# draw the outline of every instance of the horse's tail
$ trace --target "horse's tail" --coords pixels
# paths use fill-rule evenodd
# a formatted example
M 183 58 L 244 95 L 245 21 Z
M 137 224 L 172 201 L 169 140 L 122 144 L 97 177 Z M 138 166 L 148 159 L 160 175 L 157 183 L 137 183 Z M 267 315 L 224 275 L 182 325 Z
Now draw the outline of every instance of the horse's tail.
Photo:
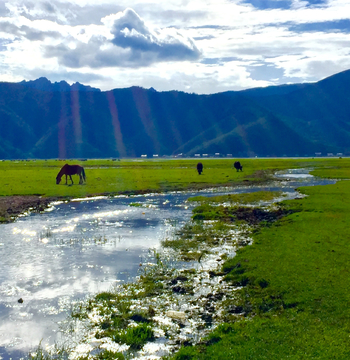
M 86 180 L 85 171 L 83 167 L 82 168 L 82 175 L 85 182 Z

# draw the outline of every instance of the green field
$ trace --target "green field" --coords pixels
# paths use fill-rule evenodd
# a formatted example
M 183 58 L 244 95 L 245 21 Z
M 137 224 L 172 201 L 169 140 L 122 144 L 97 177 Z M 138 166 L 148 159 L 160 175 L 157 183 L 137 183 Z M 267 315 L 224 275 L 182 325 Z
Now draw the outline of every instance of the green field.
M 243 315 L 235 316 L 212 333 L 200 346 L 184 348 L 173 357 L 177 359 L 350 359 L 350 313 L 349 309 L 350 295 L 350 237 L 349 233 L 350 221 L 350 181 L 340 181 L 333 185 L 299 188 L 300 192 L 309 196 L 301 199 L 284 202 L 280 205 L 294 213 L 272 224 L 260 226 L 253 236 L 254 244 L 241 249 L 235 258 L 227 261 L 223 267 L 227 282 L 243 286 L 236 303 L 241 307 Z M 349 164 L 344 162 L 344 166 L 314 170 L 317 175 L 346 179 L 350 178 Z
M 118 161 L 106 160 L 66 161 L 70 164 L 79 164 L 84 166 L 87 178 L 87 182 L 83 185 L 78 185 L 79 179 L 78 175 L 73 176 L 74 186 L 65 186 L 65 176 L 57 186 L 55 180 L 60 168 L 67 162 L 58 160 L 16 161 L 0 161 L 0 196 L 23 195 L 32 195 L 74 197 L 89 196 L 99 194 L 113 194 L 152 191 L 159 191 L 182 190 L 192 188 L 202 188 L 214 185 L 231 185 L 247 183 L 255 183 L 265 180 L 274 170 L 301 167 L 321 167 L 324 174 L 328 176 L 347 177 L 346 169 L 350 163 L 348 159 L 240 159 L 243 166 L 243 172 L 237 172 L 233 167 L 234 160 L 222 159 L 200 159 L 204 166 L 203 174 L 199 176 L 196 170 L 197 160 L 124 160 Z M 331 169 L 337 168 L 336 172 Z

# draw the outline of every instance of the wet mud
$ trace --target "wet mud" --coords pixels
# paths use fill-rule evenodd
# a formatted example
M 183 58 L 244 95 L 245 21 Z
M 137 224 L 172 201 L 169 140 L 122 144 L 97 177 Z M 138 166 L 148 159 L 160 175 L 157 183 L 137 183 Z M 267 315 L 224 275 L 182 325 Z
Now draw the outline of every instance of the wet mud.
M 292 213 L 294 211 L 281 208 L 276 209 L 272 210 L 267 210 L 260 208 L 254 208 L 240 207 L 233 211 L 233 220 L 242 220 L 246 221 L 250 225 L 256 225 L 262 222 L 270 223 L 278 220 Z
M 0 197 L 0 223 L 8 223 L 13 221 L 20 215 L 28 211 L 41 212 L 45 210 L 51 202 L 59 200 L 57 197 L 43 197 L 35 195 L 31 195 L 29 196 L 12 196 Z

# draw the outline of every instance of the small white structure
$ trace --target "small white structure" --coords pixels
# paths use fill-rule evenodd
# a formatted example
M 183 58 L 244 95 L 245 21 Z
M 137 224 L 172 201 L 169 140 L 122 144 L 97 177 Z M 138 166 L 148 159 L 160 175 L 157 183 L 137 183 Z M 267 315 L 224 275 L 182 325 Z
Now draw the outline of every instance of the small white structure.
M 198 154 L 195 154 L 195 157 L 200 157 L 202 155 Z
M 145 154 L 140 156 L 142 157 L 140 158 L 147 158 L 147 155 Z

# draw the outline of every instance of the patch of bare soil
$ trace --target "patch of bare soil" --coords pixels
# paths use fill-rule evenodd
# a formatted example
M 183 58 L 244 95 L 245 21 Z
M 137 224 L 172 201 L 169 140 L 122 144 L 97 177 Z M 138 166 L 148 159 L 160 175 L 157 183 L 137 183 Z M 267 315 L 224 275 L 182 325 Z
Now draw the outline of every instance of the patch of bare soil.
M 282 218 L 296 211 L 295 210 L 285 209 L 281 208 L 272 210 L 265 210 L 260 208 L 256 208 L 238 207 L 234 212 L 235 218 L 238 220 L 242 220 L 246 221 L 249 225 L 256 225 L 261 222 L 265 222 L 270 223 Z
M 16 220 L 17 216 L 29 210 L 37 212 L 43 211 L 47 208 L 50 203 L 58 199 L 59 198 L 53 197 L 42 197 L 34 195 L 28 196 L 12 196 L 0 197 L 0 223 L 6 223 Z

